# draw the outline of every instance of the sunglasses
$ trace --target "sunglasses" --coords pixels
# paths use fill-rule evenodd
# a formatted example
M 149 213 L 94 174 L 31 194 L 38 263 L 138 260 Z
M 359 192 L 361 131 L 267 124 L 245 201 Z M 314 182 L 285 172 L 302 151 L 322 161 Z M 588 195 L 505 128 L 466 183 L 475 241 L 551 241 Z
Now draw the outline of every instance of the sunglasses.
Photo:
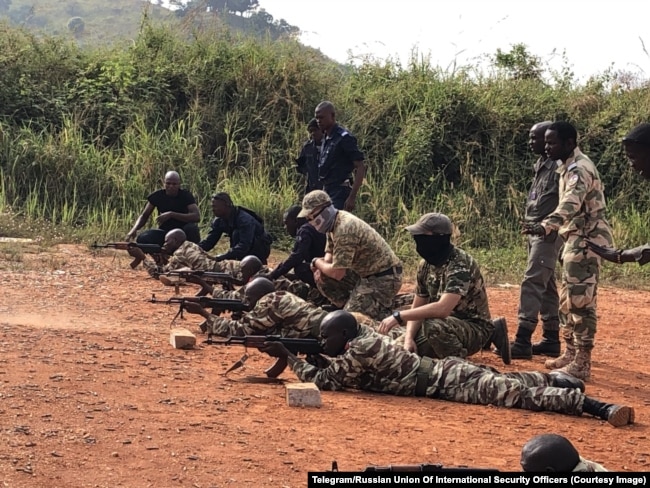
M 308 215 L 306 218 L 306 220 L 310 222 L 317 218 L 324 210 L 326 208 L 330 205 L 328 204 L 319 209 L 316 213 L 312 215 Z

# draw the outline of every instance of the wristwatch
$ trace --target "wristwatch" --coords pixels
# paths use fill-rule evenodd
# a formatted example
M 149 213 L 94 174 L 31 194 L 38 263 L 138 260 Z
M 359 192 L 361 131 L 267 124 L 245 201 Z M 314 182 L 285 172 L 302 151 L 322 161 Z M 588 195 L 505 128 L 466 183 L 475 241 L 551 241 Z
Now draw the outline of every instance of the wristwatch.
M 404 322 L 401 316 L 400 311 L 397 310 L 392 313 L 393 318 L 399 323 L 397 324 L 403 325 Z
M 311 262 L 311 266 L 312 268 L 316 268 L 316 264 L 315 266 L 316 261 L 320 258 L 318 257 L 314 257 L 316 258 L 313 258 Z

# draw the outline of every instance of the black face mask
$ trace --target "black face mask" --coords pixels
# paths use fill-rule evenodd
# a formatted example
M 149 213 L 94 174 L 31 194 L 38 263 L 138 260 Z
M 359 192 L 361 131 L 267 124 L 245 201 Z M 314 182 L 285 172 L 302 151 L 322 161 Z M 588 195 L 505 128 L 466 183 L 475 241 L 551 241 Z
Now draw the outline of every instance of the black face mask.
M 417 253 L 431 265 L 438 266 L 444 264 L 449 257 L 453 247 L 450 243 L 451 235 L 414 235 L 413 237 L 415 241 Z

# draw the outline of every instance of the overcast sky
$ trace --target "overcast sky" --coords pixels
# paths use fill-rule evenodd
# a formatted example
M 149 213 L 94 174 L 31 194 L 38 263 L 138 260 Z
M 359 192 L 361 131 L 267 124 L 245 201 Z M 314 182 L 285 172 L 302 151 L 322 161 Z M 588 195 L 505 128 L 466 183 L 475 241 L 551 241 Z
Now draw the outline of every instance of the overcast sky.
M 532 54 L 539 56 L 557 70 L 561 65 L 563 50 L 575 74 L 581 79 L 605 71 L 613 62 L 615 68 L 640 73 L 645 78 L 650 78 L 650 56 L 645 52 L 641 39 L 646 43 L 646 49 L 650 50 L 650 17 L 645 12 L 649 9 L 647 0 L 588 1 L 584 0 L 549 0 L 534 2 L 519 0 L 328 0 L 321 2 L 305 0 L 259 0 L 260 6 L 277 19 L 283 18 L 303 31 L 301 41 L 305 44 L 318 48 L 326 55 L 340 62 L 348 62 L 350 52 L 354 58 L 368 54 L 383 60 L 388 56 L 407 62 L 414 48 L 425 54 L 430 53 L 433 64 L 446 68 L 458 64 L 476 64 L 483 54 L 493 55 L 498 47 L 507 52 L 514 43 L 525 43 Z

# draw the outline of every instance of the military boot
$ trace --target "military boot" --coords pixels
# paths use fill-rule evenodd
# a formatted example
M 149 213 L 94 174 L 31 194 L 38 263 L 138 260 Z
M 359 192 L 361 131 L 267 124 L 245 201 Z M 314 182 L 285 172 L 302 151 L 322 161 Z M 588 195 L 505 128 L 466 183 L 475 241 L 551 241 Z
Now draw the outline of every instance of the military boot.
M 590 377 L 591 357 L 591 350 L 587 350 L 586 348 L 579 347 L 572 362 L 561 368 L 560 370 L 584 381 L 589 381 Z
M 532 359 L 533 354 L 531 342 L 532 330 L 524 329 L 520 324 L 516 334 L 515 341 L 510 344 L 511 358 L 514 359 Z
M 574 359 L 576 355 L 575 344 L 574 346 L 573 337 L 569 338 L 565 338 L 565 350 L 562 356 L 555 359 L 546 360 L 545 365 L 546 369 L 556 369 L 561 368 L 571 363 Z
M 615 427 L 620 427 L 629 424 L 633 424 L 635 415 L 633 407 L 604 403 L 589 397 L 585 397 L 583 404 L 583 412 L 594 416 L 606 421 Z
M 542 341 L 532 344 L 532 355 L 543 355 L 556 358 L 560 356 L 561 351 L 561 347 L 559 339 L 559 331 L 544 330 L 543 332 Z
M 507 323 L 505 317 L 500 317 L 493 320 L 494 330 L 490 341 L 495 345 L 499 355 L 502 359 L 503 363 L 507 365 L 511 363 L 510 346 L 508 335 Z
M 573 376 L 568 374 L 561 370 L 556 370 L 549 373 L 548 374 L 551 380 L 551 386 L 559 388 L 566 388 L 573 389 L 578 388 L 581 392 L 585 392 L 585 385 L 583 381 Z

